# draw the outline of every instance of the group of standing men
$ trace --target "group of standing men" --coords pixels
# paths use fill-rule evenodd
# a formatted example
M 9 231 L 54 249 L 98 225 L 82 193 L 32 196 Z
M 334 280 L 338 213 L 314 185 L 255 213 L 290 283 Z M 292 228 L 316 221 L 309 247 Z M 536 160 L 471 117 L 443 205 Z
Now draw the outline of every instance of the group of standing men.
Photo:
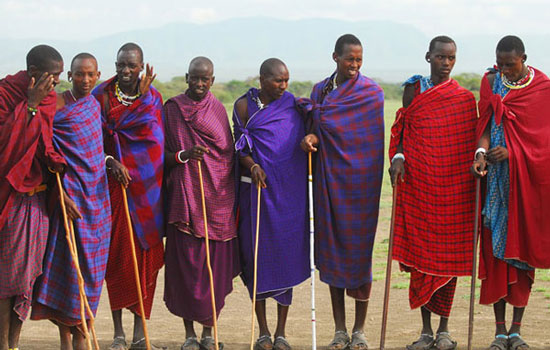
M 130 233 L 123 203 L 127 190 L 131 225 L 137 242 L 136 251 L 146 319 L 150 316 L 158 271 L 166 263 L 164 300 L 170 312 L 183 318 L 186 334 L 182 350 L 214 349 L 212 328 L 239 273 L 252 296 L 255 277 L 257 281 L 255 308 L 260 330 L 256 350 L 291 350 L 284 330 L 294 287 L 309 277 L 306 171 L 307 152 L 314 154 L 315 261 L 322 281 L 329 284 L 335 328 L 329 350 L 367 350 L 364 327 L 372 280 L 372 251 L 377 224 L 384 155 L 383 91 L 374 81 L 360 74 L 363 50 L 360 40 L 349 33 L 338 38 L 333 55 L 337 71 L 314 87 L 310 99 L 297 99 L 287 91 L 290 71 L 280 59 L 267 59 L 260 68 L 260 89 L 252 88 L 235 102 L 233 115 L 234 139 L 224 107 L 209 90 L 214 81 L 214 66 L 206 56 L 192 59 L 187 75 L 188 90 L 164 103 L 153 86 L 153 67 L 144 64 L 142 48 L 133 43 L 124 44 L 117 53 L 116 75 L 93 89 L 100 75 L 95 57 L 85 53 L 75 56 L 68 75 L 73 87 L 57 97 L 53 90 L 64 67 L 58 51 L 43 44 L 32 49 L 27 56 L 27 69 L 0 81 L 0 212 L 0 350 L 17 349 L 21 325 L 32 307 L 31 319 L 50 319 L 59 326 L 62 349 L 84 349 L 78 285 L 60 212 L 59 191 L 63 191 L 68 216 L 74 225 L 79 260 L 91 309 L 96 312 L 104 279 L 107 283 L 114 324 L 113 350 L 128 348 L 122 325 L 122 308 L 129 308 L 135 315 L 131 349 L 146 348 L 129 246 Z M 471 275 L 474 203 L 474 181 L 468 169 L 481 177 L 488 173 L 482 241 L 481 303 L 494 305 L 497 327 L 493 350 L 524 350 L 527 346 L 518 333 L 534 276 L 533 267 L 549 268 L 548 240 L 550 187 L 545 175 L 550 124 L 541 126 L 550 89 L 548 78 L 541 72 L 524 64 L 526 57 L 521 39 L 511 36 L 503 38 L 497 47 L 497 67 L 483 78 L 480 106 L 481 116 L 478 120 L 474 96 L 449 77 L 456 58 L 456 43 L 442 35 L 433 39 L 425 56 L 431 67 L 431 76 L 415 76 L 406 81 L 402 105 L 392 129 L 390 174 L 397 193 L 394 258 L 411 274 L 410 307 L 421 307 L 423 326 L 420 338 L 406 348 L 410 350 L 450 350 L 456 347 L 447 327 L 458 276 Z M 266 298 L 277 300 L 277 325 L 273 338 L 267 325 Z M 355 299 L 355 320 L 350 337 L 345 318 L 345 293 Z M 206 255 L 206 224 L 215 287 L 211 290 Z M 514 306 L 514 320 L 509 330 L 503 321 L 506 301 Z M 431 325 L 431 312 L 442 317 L 435 337 Z M 61 173 L 63 188 L 57 188 L 52 173 Z M 200 340 L 194 330 L 194 321 L 204 325 Z M 254 246 L 258 243 L 257 278 L 254 273 Z M 202 186 L 206 204 L 207 222 L 202 218 Z M 210 292 L 215 293 L 216 315 L 211 308 Z M 259 242 L 255 234 L 259 214 Z M 475 152 L 477 124 L 479 149 Z

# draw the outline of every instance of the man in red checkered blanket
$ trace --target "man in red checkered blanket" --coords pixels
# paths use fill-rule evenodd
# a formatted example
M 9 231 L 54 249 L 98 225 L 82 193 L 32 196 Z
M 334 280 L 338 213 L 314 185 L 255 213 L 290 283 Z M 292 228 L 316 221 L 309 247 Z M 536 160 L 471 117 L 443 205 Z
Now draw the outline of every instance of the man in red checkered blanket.
M 403 97 L 403 107 L 397 111 L 396 121 L 393 126 L 390 144 L 390 156 L 392 161 L 390 172 L 394 189 L 397 193 L 393 257 L 400 263 L 401 269 L 411 274 L 409 296 L 411 308 L 421 307 L 423 326 L 420 338 L 406 348 L 410 350 L 426 350 L 434 346 L 440 350 L 456 349 L 456 342 L 449 336 L 448 323 L 458 276 L 470 276 L 472 268 L 472 222 L 474 215 L 474 182 L 468 170 L 472 160 L 471 150 L 475 145 L 475 131 L 477 115 L 475 99 L 472 93 L 461 87 L 449 77 L 456 59 L 456 44 L 450 37 L 440 36 L 431 41 L 426 57 L 431 69 L 431 75 L 427 77 L 415 76 L 406 81 Z M 431 325 L 431 313 L 441 316 L 435 338 Z
M 30 50 L 27 56 L 27 70 L 8 76 L 0 81 L 0 330 L 0 349 L 17 349 L 23 320 L 27 317 L 31 304 L 33 286 L 36 279 L 42 272 L 42 262 L 46 246 L 48 233 L 48 220 L 45 201 L 45 192 L 48 173 L 47 166 L 56 171 L 62 171 L 65 163 L 62 157 L 54 151 L 52 143 L 52 132 L 53 118 L 56 111 L 56 95 L 53 89 L 59 81 L 59 77 L 63 70 L 63 60 L 58 51 L 48 45 L 39 45 Z

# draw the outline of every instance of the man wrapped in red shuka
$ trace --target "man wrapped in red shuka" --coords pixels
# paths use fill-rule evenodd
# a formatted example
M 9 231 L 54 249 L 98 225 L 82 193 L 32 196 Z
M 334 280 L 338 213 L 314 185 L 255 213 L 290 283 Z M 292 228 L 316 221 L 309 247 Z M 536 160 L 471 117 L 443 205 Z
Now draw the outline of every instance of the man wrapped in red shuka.
M 400 263 L 401 269 L 411 273 L 409 296 L 411 308 L 421 307 L 423 326 L 420 338 L 406 347 L 411 350 L 426 350 L 434 346 L 440 350 L 454 349 L 457 343 L 449 336 L 448 321 L 452 305 L 458 276 L 470 276 L 472 268 L 472 221 L 474 217 L 474 182 L 468 170 L 475 141 L 475 129 L 477 116 L 475 98 L 471 93 L 449 77 L 456 58 L 456 44 L 450 37 L 441 36 L 432 39 L 426 58 L 431 67 L 431 77 L 415 76 L 406 81 L 403 99 L 403 108 L 398 110 L 390 141 L 391 177 L 397 192 L 394 239 L 393 258 Z M 441 317 L 435 339 L 430 320 L 432 312 Z
M 515 36 L 506 36 L 498 43 L 496 51 L 497 68 L 489 70 L 482 80 L 479 105 L 480 117 L 477 130 L 478 144 L 472 171 L 478 176 L 488 176 L 483 211 L 483 220 L 479 277 L 482 281 L 480 304 L 493 304 L 496 322 L 496 336 L 490 348 L 498 350 L 513 349 L 528 349 L 527 345 L 520 336 L 521 319 L 528 301 L 534 277 L 534 268 L 550 268 L 550 179 L 547 175 L 550 171 L 550 105 L 550 81 L 545 74 L 534 68 L 525 65 L 525 49 L 521 39 Z M 512 326 L 508 330 L 505 323 L 506 303 L 514 305 Z
M 63 60 L 58 51 L 48 45 L 39 45 L 30 50 L 27 56 L 27 71 L 21 71 L 14 75 L 10 75 L 0 81 L 0 330 L 0 349 L 17 348 L 22 323 L 26 318 L 30 309 L 33 286 L 36 279 L 42 272 L 42 262 L 46 246 L 48 233 L 48 221 L 45 202 L 45 192 L 48 173 L 47 166 L 59 172 L 63 170 L 64 160 L 52 147 L 52 130 L 53 118 L 56 111 L 56 95 L 53 90 L 63 70 Z

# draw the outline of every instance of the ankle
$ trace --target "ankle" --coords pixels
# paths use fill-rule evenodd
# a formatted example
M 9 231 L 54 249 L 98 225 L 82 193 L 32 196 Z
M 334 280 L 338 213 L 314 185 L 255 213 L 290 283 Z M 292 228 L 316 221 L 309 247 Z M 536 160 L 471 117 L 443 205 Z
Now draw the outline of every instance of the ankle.
M 507 328 L 506 330 L 506 325 L 505 321 L 497 321 L 496 323 L 495 321 L 496 329 L 495 334 L 498 335 L 503 335 L 501 334 L 507 335 L 508 333 Z

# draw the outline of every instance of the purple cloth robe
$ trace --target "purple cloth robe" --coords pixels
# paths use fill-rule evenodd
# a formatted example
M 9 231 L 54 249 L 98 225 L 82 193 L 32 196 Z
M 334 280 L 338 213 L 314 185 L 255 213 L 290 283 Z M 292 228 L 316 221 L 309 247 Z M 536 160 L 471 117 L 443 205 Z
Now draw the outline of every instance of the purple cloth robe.
M 260 226 L 258 256 L 257 293 L 260 299 L 271 296 L 281 296 L 277 301 L 283 304 L 290 304 L 291 294 L 288 290 L 302 282 L 309 277 L 309 237 L 307 223 L 307 158 L 299 145 L 305 134 L 303 119 L 296 109 L 294 96 L 286 91 L 283 96 L 260 109 L 255 101 L 258 97 L 258 89 L 252 88 L 242 98 L 247 98 L 248 123 L 243 125 L 235 110 L 233 117 L 237 156 L 249 155 L 265 170 L 267 187 L 261 192 Z M 241 182 L 242 178 L 250 177 L 249 170 L 241 171 L 237 161 L 237 169 L 239 217 L 238 233 L 241 253 L 242 277 L 251 295 L 253 270 L 253 253 L 255 244 L 257 195 L 256 186 L 248 182 Z

